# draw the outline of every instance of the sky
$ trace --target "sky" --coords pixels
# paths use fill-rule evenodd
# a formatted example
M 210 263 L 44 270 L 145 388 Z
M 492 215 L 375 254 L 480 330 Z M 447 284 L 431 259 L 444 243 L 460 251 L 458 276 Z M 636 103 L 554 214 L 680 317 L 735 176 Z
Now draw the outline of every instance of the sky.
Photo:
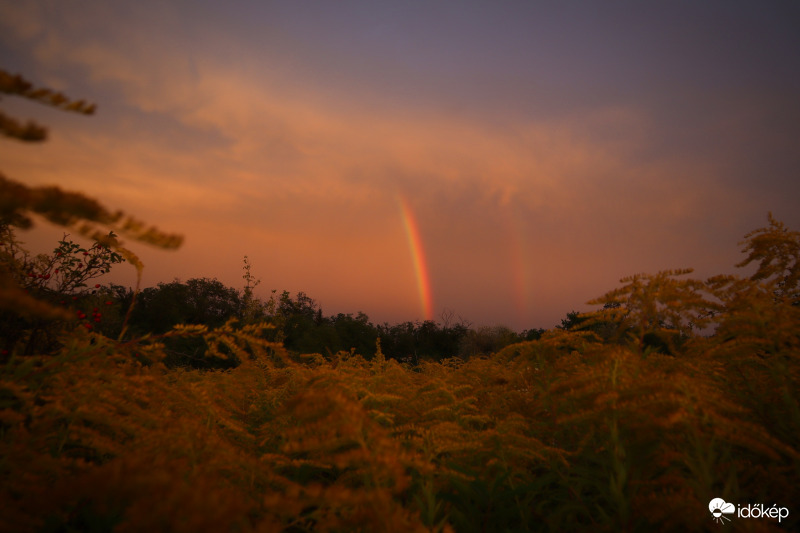
M 304 291 L 328 314 L 365 312 L 375 324 L 456 317 L 474 325 L 505 325 L 516 330 L 554 327 L 570 310 L 592 310 L 585 302 L 618 287 L 622 276 L 691 266 L 697 279 L 737 271 L 743 235 L 767 224 L 767 213 L 800 230 L 800 4 L 781 1 L 483 1 L 136 1 L 0 0 L 0 68 L 99 106 L 94 117 L 65 113 L 17 98 L 2 98 L 5 113 L 45 124 L 51 133 L 44 145 L 0 140 L 0 172 L 31 185 L 55 185 L 79 191 L 186 239 L 179 251 L 164 251 L 129 242 L 145 264 L 143 286 L 205 276 L 242 289 L 242 259 L 247 254 L 262 298 L 274 290 Z M 65 230 L 43 223 L 21 237 L 33 248 L 52 249 Z M 111 282 L 135 285 L 135 270 L 128 266 L 111 273 Z

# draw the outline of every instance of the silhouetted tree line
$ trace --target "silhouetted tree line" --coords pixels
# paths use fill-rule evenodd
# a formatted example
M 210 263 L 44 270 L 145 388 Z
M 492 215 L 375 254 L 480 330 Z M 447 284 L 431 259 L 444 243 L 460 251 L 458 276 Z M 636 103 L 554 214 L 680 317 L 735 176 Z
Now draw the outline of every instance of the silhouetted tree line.
M 142 290 L 136 297 L 129 319 L 125 337 L 134 338 L 149 334 L 164 334 L 178 324 L 193 324 L 216 328 L 235 318 L 240 325 L 254 321 L 267 321 L 274 325 L 272 340 L 281 341 L 288 350 L 299 354 L 318 353 L 328 358 L 342 351 L 356 353 L 367 359 L 374 358 L 380 338 L 381 350 L 385 357 L 412 364 L 425 360 L 437 361 L 454 356 L 465 358 L 492 354 L 511 344 L 539 338 L 545 329 L 531 329 L 518 333 L 504 326 L 473 328 L 463 320 L 452 324 L 448 316 L 441 324 L 431 320 L 393 324 L 373 324 L 365 313 L 325 315 L 318 303 L 302 291 L 293 296 L 287 291 L 263 301 L 226 286 L 216 279 L 201 278 L 160 284 Z M 217 361 L 205 355 L 206 347 L 202 338 L 184 338 L 164 339 L 170 365 L 215 368 L 230 366 L 230 361 Z M 119 319 L 104 321 L 101 332 L 112 338 L 119 336 L 122 323 L 121 316 L 131 305 L 133 290 L 112 284 L 104 291 L 109 298 L 113 298 Z

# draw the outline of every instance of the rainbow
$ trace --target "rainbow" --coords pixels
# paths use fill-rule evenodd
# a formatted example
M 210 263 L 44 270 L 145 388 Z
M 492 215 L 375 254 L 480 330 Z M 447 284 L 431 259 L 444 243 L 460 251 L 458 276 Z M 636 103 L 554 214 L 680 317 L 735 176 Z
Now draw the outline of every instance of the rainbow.
M 407 236 L 417 281 L 421 306 L 424 320 L 432 320 L 433 316 L 433 309 L 429 275 L 422 242 L 415 216 L 408 203 L 402 195 L 398 194 L 397 196 Z

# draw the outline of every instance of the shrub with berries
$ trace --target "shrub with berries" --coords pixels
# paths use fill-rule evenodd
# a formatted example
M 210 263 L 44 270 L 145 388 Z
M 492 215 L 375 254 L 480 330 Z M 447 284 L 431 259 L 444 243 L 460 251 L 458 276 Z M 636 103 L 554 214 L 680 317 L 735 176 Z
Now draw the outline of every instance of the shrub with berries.
M 11 276 L 21 289 L 38 300 L 63 308 L 87 331 L 92 331 L 100 325 L 104 314 L 99 310 L 104 301 L 99 301 L 102 284 L 89 282 L 109 272 L 112 266 L 125 261 L 123 256 L 109 247 L 107 242 L 113 242 L 116 236 L 112 231 L 103 242 L 95 242 L 88 248 L 75 243 L 65 234 L 51 254 L 41 254 L 33 258 L 15 238 L 10 228 L 4 227 L 0 241 L 0 264 Z M 8 352 L 16 348 L 21 354 L 48 351 L 58 346 L 58 332 L 69 323 L 59 320 L 20 316 L 11 311 L 3 311 L 0 326 L 0 344 Z M 106 298 L 105 303 L 114 303 Z
M 57 247 L 50 256 L 39 256 L 36 260 L 28 262 L 27 280 L 20 284 L 25 288 L 56 292 L 60 294 L 73 294 L 88 287 L 88 281 L 99 277 L 109 272 L 112 266 L 125 261 L 122 255 L 112 250 L 105 244 L 97 242 L 87 249 L 68 239 L 69 235 L 65 234 Z M 112 232 L 107 237 L 113 239 L 117 236 Z M 96 284 L 94 288 L 99 288 L 100 284 Z

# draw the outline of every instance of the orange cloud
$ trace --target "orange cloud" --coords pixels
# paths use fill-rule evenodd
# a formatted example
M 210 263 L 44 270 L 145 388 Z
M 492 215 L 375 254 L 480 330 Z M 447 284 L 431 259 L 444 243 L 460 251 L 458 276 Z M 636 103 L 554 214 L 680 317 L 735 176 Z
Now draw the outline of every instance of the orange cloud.
M 552 326 L 552 313 L 564 314 L 564 300 L 579 304 L 614 286 L 616 279 L 633 271 L 686 266 L 708 245 L 692 229 L 707 222 L 706 209 L 716 203 L 731 213 L 748 201 L 741 193 L 727 188 L 714 169 L 701 161 L 669 157 L 640 162 L 637 158 L 654 126 L 646 110 L 632 107 L 602 108 L 537 122 L 500 116 L 492 122 L 479 115 L 436 113 L 420 108 L 359 108 L 357 101 L 337 101 L 301 78 L 281 79 L 251 55 L 234 64 L 208 53 L 182 49 L 164 32 L 123 31 L 96 41 L 91 33 L 69 34 L 69 24 L 48 28 L 46 39 L 36 13 L 15 7 L 17 38 L 36 41 L 36 55 L 44 72 L 58 65 L 86 73 L 110 102 L 97 102 L 119 113 L 77 130 L 56 130 L 46 146 L 2 148 L 5 172 L 39 183 L 56 183 L 88 192 L 108 203 L 187 236 L 185 248 L 176 254 L 142 251 L 148 282 L 212 275 L 233 286 L 239 285 L 241 256 L 248 254 L 265 287 L 305 290 L 331 312 L 364 310 L 377 319 L 420 318 L 416 281 L 395 197 L 399 191 L 413 201 L 429 261 L 432 296 L 437 306 L 472 310 L 476 322 L 494 316 L 517 327 Z M 177 15 L 167 9 L 162 14 L 168 21 Z

